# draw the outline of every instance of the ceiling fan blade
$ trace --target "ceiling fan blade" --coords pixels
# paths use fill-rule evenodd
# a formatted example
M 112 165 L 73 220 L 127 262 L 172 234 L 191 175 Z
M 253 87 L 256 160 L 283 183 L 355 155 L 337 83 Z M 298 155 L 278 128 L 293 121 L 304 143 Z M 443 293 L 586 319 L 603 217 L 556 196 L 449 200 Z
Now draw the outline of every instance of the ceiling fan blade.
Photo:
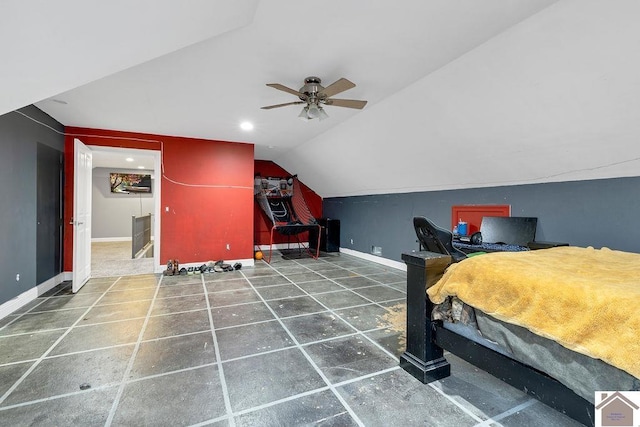
M 292 102 L 286 103 L 273 105 L 261 107 L 261 109 L 270 109 L 277 108 L 285 106 L 301 104 L 306 104 L 306 102 L 302 101 L 294 101 L 296 102 Z
M 267 86 L 286 92 L 300 97 L 304 97 L 305 95 L 296 90 L 292 89 L 280 84 L 276 83 L 269 83 L 271 84 L 266 84 Z
M 355 84 L 345 78 L 341 78 L 325 88 L 319 92 L 319 95 L 325 96 L 328 98 L 332 96 L 352 88 L 356 86 Z
M 362 109 L 367 103 L 367 101 L 358 100 L 338 99 L 327 99 L 325 102 L 326 105 L 334 106 L 351 108 L 358 109 Z

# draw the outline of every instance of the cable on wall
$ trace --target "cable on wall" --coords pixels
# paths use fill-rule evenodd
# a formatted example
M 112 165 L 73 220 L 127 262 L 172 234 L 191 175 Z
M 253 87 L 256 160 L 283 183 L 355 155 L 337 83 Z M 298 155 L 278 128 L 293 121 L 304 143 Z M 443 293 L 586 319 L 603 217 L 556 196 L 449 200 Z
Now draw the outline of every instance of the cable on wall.
M 155 143 L 160 144 L 161 164 L 161 177 L 174 184 L 188 187 L 209 188 L 220 188 L 243 189 L 247 189 L 253 191 L 253 186 L 220 185 L 214 184 L 198 184 L 182 182 L 171 178 L 165 174 L 164 157 L 164 143 L 162 140 L 127 137 L 111 136 L 92 134 L 78 134 L 62 132 L 45 123 L 42 122 L 20 111 L 14 111 L 14 112 L 23 116 L 49 129 L 62 136 L 99 138 L 125 140 L 138 142 Z
M 224 188 L 247 189 L 253 190 L 253 187 L 245 186 L 222 185 L 206 184 L 194 184 L 182 182 L 172 179 L 165 174 L 164 161 L 164 144 L 162 140 L 147 139 L 127 137 L 120 137 L 86 134 L 74 134 L 62 132 L 44 123 L 39 121 L 20 111 L 15 112 L 61 135 L 76 137 L 93 137 L 109 139 L 116 139 L 140 142 L 159 143 L 161 148 L 161 174 L 164 179 L 174 184 L 189 187 L 212 188 Z M 622 164 L 640 161 L 640 157 L 634 157 L 634 158 L 608 163 L 591 167 L 581 168 L 568 170 L 554 174 L 525 179 L 522 180 L 518 183 L 536 183 L 561 176 L 579 172 L 594 171 Z M 476 186 L 510 184 L 517 185 L 510 181 L 491 181 L 487 182 L 476 182 L 463 184 L 471 187 Z M 398 191 L 416 191 L 411 187 L 402 188 L 388 189 Z M 433 186 L 435 187 L 448 187 L 445 185 Z M 370 189 L 365 191 L 375 191 L 375 189 Z

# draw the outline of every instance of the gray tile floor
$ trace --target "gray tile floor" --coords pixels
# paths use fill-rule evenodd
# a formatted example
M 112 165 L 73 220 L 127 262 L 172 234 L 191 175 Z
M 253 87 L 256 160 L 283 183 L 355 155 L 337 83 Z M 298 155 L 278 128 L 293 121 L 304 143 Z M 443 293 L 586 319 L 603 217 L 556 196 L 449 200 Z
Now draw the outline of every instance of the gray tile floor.
M 368 426 L 412 425 L 445 426 L 570 426 L 576 423 L 452 355 L 446 356 L 452 364 L 452 377 L 424 386 L 397 366 L 403 348 L 405 273 L 343 254 L 326 254 L 318 260 L 296 256 L 285 258 L 277 254 L 270 265 L 263 262 L 234 272 L 174 277 L 143 275 L 92 279 L 77 295 L 70 294 L 70 283 L 63 284 L 0 321 L 0 425 L 140 425 L 287 426 L 310 425 L 335 426 L 363 425 Z
M 91 259 L 92 277 L 110 277 L 122 275 L 129 275 L 152 274 L 154 271 L 154 265 L 153 250 L 147 252 L 146 257 L 136 259 L 132 259 L 131 241 L 117 241 L 115 242 L 92 242 L 91 247 Z

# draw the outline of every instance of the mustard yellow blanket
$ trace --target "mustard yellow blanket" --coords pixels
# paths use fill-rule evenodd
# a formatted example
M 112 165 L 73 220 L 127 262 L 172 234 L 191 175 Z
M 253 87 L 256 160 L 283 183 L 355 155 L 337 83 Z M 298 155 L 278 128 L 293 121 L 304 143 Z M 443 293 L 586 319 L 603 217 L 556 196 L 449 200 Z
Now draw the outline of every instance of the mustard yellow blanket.
M 537 334 L 553 340 L 574 351 L 602 360 L 640 379 L 640 255 L 606 249 L 558 247 L 549 249 L 515 253 L 493 253 L 469 258 L 449 267 L 440 281 L 426 291 L 434 303 L 442 303 L 447 296 L 456 296 L 466 303 L 500 320 L 524 327 Z

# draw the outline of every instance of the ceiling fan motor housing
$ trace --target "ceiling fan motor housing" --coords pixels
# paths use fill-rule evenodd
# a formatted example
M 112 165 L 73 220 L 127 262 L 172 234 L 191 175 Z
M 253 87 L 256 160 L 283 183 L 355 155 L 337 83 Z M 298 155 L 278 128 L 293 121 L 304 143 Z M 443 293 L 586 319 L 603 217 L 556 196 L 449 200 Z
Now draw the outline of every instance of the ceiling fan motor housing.
M 324 88 L 321 84 L 321 79 L 315 76 L 311 76 L 304 79 L 305 85 L 300 88 L 299 92 L 305 94 L 307 97 L 300 97 L 301 100 L 309 102 L 312 102 L 312 99 L 318 99 L 318 93 L 322 91 Z

